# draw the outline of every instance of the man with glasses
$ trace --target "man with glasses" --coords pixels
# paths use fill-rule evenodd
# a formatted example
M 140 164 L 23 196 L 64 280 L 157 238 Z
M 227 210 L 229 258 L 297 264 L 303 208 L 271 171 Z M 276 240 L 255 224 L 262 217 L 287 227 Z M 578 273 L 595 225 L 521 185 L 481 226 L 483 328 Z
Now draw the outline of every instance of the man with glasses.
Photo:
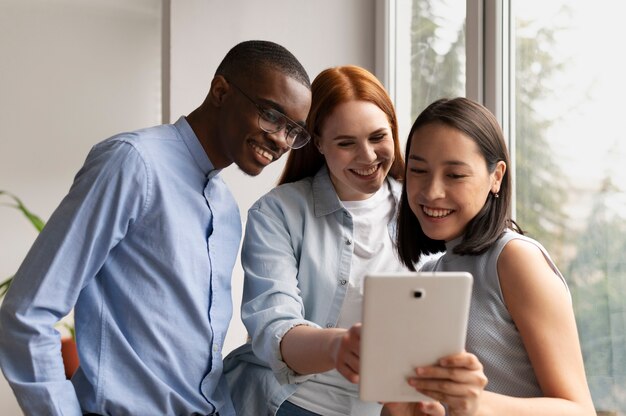
M 26 415 L 50 415 L 235 415 L 227 387 L 223 379 L 221 350 L 232 312 L 230 280 L 241 237 L 241 222 L 236 202 L 220 177 L 220 170 L 234 163 L 247 174 L 256 175 L 290 149 L 304 146 L 311 138 L 303 126 L 311 101 L 309 76 L 295 57 L 282 46 L 267 41 L 246 41 L 231 48 L 217 69 L 205 101 L 193 112 L 172 124 L 119 134 L 94 146 L 67 195 L 50 219 L 17 273 L 0 311 L 0 363 Z M 58 334 L 52 326 L 74 307 L 77 339 L 81 365 L 71 381 L 65 380 Z
M 275 133 L 284 129 L 285 139 L 289 147 L 293 149 L 297 149 L 302 147 L 308 143 L 311 137 L 304 127 L 304 122 L 295 122 L 282 113 L 271 107 L 265 107 L 256 103 L 253 99 L 234 83 L 231 80 L 230 85 L 240 92 L 243 95 L 257 108 L 259 116 L 258 121 L 259 127 L 264 131 L 268 133 Z

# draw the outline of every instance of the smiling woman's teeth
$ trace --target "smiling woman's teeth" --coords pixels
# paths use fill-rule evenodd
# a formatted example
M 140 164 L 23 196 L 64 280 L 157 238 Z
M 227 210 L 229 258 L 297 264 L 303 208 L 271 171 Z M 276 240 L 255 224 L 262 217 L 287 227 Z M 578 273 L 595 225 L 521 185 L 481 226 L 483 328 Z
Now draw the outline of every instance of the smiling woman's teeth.
M 363 176 L 367 176 L 372 174 L 378 169 L 378 165 L 377 165 L 367 169 L 353 169 L 353 173 L 354 172 L 359 175 Z
M 424 206 L 423 208 L 423 212 L 430 217 L 441 218 L 446 216 L 453 212 L 452 210 L 447 209 L 429 208 Z

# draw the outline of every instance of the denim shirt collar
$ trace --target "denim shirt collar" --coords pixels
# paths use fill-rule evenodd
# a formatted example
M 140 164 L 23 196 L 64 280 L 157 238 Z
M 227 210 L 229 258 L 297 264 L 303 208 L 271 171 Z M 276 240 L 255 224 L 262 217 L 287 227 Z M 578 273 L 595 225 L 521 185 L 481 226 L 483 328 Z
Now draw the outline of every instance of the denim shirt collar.
M 345 209 L 339 198 L 332 183 L 327 166 L 324 164 L 318 171 L 313 178 L 312 190 L 314 205 L 314 213 L 316 217 L 321 217 L 332 213 L 336 211 Z M 389 188 L 395 201 L 397 207 L 399 202 L 401 191 L 401 184 L 388 176 L 385 183 Z
M 343 207 L 330 178 L 327 166 L 324 164 L 315 175 L 313 179 L 312 190 L 314 205 L 314 213 L 316 217 L 321 217 L 332 213 L 343 208 Z
M 181 116 L 174 124 L 179 136 L 185 144 L 189 152 L 201 171 L 207 176 L 211 176 L 211 177 L 220 172 L 220 170 L 215 169 L 207 154 L 185 117 Z

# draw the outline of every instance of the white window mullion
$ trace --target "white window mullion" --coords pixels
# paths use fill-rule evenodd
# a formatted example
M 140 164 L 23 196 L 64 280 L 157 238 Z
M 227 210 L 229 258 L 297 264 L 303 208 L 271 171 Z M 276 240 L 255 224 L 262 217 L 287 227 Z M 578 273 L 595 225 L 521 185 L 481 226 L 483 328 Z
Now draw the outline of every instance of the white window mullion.
M 467 96 L 485 105 L 496 117 L 502 128 L 505 137 L 508 141 L 511 164 L 508 168 L 515 188 L 515 149 L 514 94 L 514 54 L 511 18 L 511 9 L 510 0 L 467 0 L 467 23 L 466 27 L 467 47 Z M 515 216 L 515 192 L 512 193 L 512 215 Z
M 480 103 L 484 103 L 484 9 L 483 4 L 484 0 L 467 0 L 466 7 L 466 97 Z
M 411 117 L 411 39 L 410 35 L 411 25 L 411 11 L 412 4 L 411 0 L 380 0 L 376 2 L 376 25 L 375 74 L 386 88 L 396 108 L 401 144 L 404 145 L 405 140 L 413 121 Z
M 376 30 L 375 43 L 375 74 L 379 80 L 383 83 L 393 101 L 395 101 L 395 91 L 396 51 L 396 42 L 397 36 L 396 31 L 395 0 L 381 0 L 375 2 Z

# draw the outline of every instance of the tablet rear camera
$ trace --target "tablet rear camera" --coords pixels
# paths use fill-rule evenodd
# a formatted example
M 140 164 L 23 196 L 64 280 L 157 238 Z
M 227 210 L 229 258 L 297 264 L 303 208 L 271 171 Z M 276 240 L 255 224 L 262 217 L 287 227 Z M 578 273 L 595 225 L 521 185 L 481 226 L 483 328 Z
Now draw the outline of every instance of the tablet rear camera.
M 423 291 L 421 290 L 417 290 L 413 291 L 413 297 L 417 299 L 422 298 L 423 296 Z

